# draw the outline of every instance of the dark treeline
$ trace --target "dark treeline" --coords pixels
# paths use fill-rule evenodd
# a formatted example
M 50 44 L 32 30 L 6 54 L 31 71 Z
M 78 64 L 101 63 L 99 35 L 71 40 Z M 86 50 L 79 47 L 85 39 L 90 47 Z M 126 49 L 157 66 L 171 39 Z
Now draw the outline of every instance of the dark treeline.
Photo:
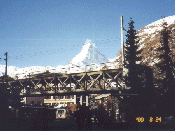
M 134 93 L 138 94 L 138 97 L 125 97 L 122 101 L 123 107 L 126 111 L 126 121 L 129 123 L 133 123 L 136 121 L 136 117 L 143 117 L 148 121 L 150 117 L 163 117 L 162 118 L 169 116 L 174 115 L 175 105 L 175 99 L 172 95 L 175 93 L 174 76 L 174 63 L 172 58 L 173 54 L 172 50 L 170 48 L 170 39 L 172 39 L 170 36 L 171 30 L 168 29 L 166 22 L 163 22 L 162 29 L 160 33 L 160 45 L 156 51 L 156 57 L 161 60 L 152 66 L 149 66 L 142 64 L 142 54 L 141 56 L 142 49 L 138 51 L 139 38 L 136 34 L 136 30 L 134 28 L 134 22 L 131 17 L 129 24 L 129 28 L 126 35 L 126 42 L 124 45 L 124 52 L 125 56 L 124 65 L 126 74 L 123 78 L 127 87 L 131 87 L 127 92 L 131 94 Z M 156 42 L 151 44 L 157 44 Z M 160 85 L 157 87 L 154 85 Z

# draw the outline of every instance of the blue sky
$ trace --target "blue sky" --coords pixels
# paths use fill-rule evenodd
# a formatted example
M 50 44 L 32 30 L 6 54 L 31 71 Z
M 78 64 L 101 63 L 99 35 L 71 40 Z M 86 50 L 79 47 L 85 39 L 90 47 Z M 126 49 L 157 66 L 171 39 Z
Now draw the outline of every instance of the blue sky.
M 99 51 L 106 56 L 111 59 L 115 57 L 121 47 L 120 42 L 120 18 L 123 14 L 124 22 L 124 27 L 127 29 L 131 16 L 135 22 L 135 29 L 137 30 L 153 22 L 162 18 L 163 14 L 166 16 L 170 16 L 175 15 L 175 0 L 100 0 L 0 0 L 0 58 L 5 58 L 4 53 L 8 51 L 8 65 L 11 66 L 23 67 L 34 66 L 51 66 L 55 67 L 58 65 L 66 65 L 70 61 L 80 52 L 82 47 L 87 39 L 92 40 L 96 45 Z M 4 65 L 5 61 L 1 59 L 0 64 Z

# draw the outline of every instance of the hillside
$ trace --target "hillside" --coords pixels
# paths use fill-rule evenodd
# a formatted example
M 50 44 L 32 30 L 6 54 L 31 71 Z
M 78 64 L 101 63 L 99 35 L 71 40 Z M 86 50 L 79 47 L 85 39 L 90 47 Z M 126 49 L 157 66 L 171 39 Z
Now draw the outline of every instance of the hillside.
M 175 16 L 171 16 L 164 18 L 150 24 L 145 27 L 144 27 L 137 31 L 138 37 L 139 35 L 140 43 L 139 41 L 140 48 L 144 49 L 143 50 L 141 54 L 142 56 L 142 64 L 150 66 L 153 66 L 156 62 L 160 61 L 156 58 L 157 56 L 156 48 L 160 47 L 160 31 L 162 30 L 162 26 L 163 22 L 167 22 L 168 26 L 168 28 L 171 32 L 170 37 L 171 35 L 171 39 L 169 39 L 169 42 L 170 48 L 174 53 L 175 54 L 175 21 Z
M 170 46 L 170 48 L 173 52 L 175 54 L 175 19 L 175 14 L 174 16 L 170 16 L 163 19 L 161 19 L 150 24 L 140 29 L 136 32 L 139 37 L 139 48 L 138 50 L 142 49 L 141 55 L 142 57 L 141 65 L 142 64 L 149 66 L 154 66 L 155 63 L 159 61 L 157 58 L 157 54 L 156 50 L 160 45 L 160 33 L 162 29 L 162 26 L 163 22 L 167 22 L 168 26 L 168 29 L 171 30 L 171 35 L 170 33 L 171 38 L 169 42 Z M 113 63 L 118 62 L 121 64 L 121 49 L 118 54 L 116 56 Z M 173 61 L 175 61 L 175 58 L 173 58 Z

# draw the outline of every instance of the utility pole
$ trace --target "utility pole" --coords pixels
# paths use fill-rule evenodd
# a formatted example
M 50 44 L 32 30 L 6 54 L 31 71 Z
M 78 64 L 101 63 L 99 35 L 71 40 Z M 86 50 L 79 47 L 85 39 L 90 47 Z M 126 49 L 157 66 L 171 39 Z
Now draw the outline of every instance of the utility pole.
M 123 37 L 123 16 L 121 16 L 121 42 L 122 56 L 122 67 L 124 64 L 124 50 Z
M 4 59 L 6 62 L 5 72 L 5 76 L 7 76 L 7 57 L 8 53 L 7 52 L 3 55 L 6 55 L 6 59 Z
M 123 78 L 124 78 L 125 74 L 124 61 L 124 48 L 123 35 L 123 16 L 121 16 L 121 42 L 122 56 L 122 64 L 123 72 L 123 76 L 122 74 Z M 124 90 L 125 88 L 125 84 L 124 79 L 123 79 L 122 86 Z

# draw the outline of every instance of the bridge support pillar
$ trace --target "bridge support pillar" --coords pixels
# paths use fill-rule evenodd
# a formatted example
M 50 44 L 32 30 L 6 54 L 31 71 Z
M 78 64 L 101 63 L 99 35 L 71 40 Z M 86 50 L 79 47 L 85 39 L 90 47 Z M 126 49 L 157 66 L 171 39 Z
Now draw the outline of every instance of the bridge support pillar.
M 86 106 L 88 106 L 88 95 L 86 95 Z
M 76 104 L 82 106 L 88 106 L 90 104 L 88 103 L 89 101 L 88 102 L 89 96 L 87 95 L 79 95 L 81 96 L 77 96 L 76 99 Z
M 83 103 L 83 96 L 81 94 L 80 99 L 80 104 L 82 107 Z
M 82 98 L 82 105 L 84 106 L 88 106 L 89 105 L 88 102 L 88 97 L 90 96 L 86 95 L 83 95 Z

